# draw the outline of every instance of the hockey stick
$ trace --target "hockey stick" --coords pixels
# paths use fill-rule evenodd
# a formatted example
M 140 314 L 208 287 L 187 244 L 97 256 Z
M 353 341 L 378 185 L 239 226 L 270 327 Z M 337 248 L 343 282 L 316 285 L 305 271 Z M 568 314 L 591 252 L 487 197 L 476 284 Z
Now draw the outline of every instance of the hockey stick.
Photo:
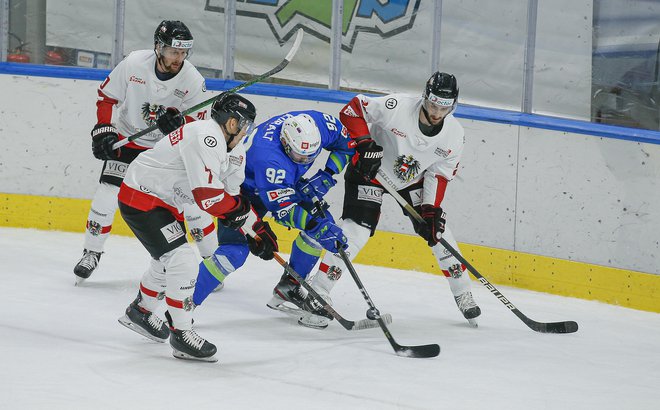
M 255 77 L 250 80 L 230 89 L 225 91 L 218 95 L 208 99 L 180 113 L 179 116 L 184 116 L 193 113 L 206 106 L 213 103 L 217 99 L 226 94 L 231 93 L 235 93 L 253 84 L 261 81 L 281 71 L 291 62 L 298 50 L 303 37 L 303 30 L 301 27 L 297 33 L 292 47 L 286 56 L 276 67 L 265 73 Z M 113 144 L 112 149 L 115 150 L 157 129 L 157 125 L 155 124 L 141 131 Z
M 377 321 L 386 337 L 397 355 L 404 357 L 417 358 L 429 358 L 438 356 L 440 352 L 440 345 L 434 344 L 411 346 L 402 346 L 397 343 L 389 331 L 385 322 L 380 315 L 379 311 L 374 304 L 367 292 L 345 251 L 340 247 L 339 254 L 349 271 L 370 308 L 367 312 L 367 317 L 372 317 Z
M 285 270 L 289 274 L 301 284 L 316 300 L 323 308 L 327 312 L 343 326 L 347 330 L 360 330 L 378 327 L 378 325 L 375 320 L 365 319 L 357 321 L 353 321 L 345 319 L 313 289 L 313 287 L 304 280 L 278 253 L 274 252 L 274 258 Z M 243 226 L 242 229 L 256 240 L 262 240 L 249 226 Z M 385 315 L 385 321 L 391 322 L 392 320 L 390 315 Z
M 525 324 L 532 330 L 542 333 L 575 333 L 578 329 L 578 324 L 574 321 L 550 322 L 538 322 L 529 318 L 519 310 L 493 285 L 483 276 L 455 249 L 442 237 L 439 242 L 444 247 L 457 259 L 468 268 L 471 273 L 494 295 Z M 421 223 L 427 223 L 419 214 L 397 191 L 395 184 L 387 176 L 382 170 L 378 170 L 378 174 L 376 179 L 393 198 L 416 220 Z

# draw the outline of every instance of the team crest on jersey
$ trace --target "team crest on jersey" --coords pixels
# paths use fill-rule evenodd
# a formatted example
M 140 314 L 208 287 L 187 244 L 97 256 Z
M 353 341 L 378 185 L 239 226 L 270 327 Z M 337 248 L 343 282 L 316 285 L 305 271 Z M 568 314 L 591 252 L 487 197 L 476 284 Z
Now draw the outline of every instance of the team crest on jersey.
M 300 27 L 304 27 L 305 31 L 329 44 L 332 36 L 331 24 L 332 18 L 331 1 L 273 0 L 252 0 L 250 1 L 237 1 L 235 5 L 237 15 L 252 18 L 264 19 L 280 44 L 284 44 Z M 343 11 L 341 45 L 344 51 L 351 53 L 360 32 L 374 33 L 382 38 L 387 38 L 395 36 L 412 29 L 421 1 L 417 0 L 380 1 L 372 0 L 344 0 L 343 5 Z M 204 10 L 215 12 L 224 13 L 225 9 L 225 0 L 206 0 Z
M 144 102 L 142 105 L 142 116 L 145 122 L 150 126 L 156 125 L 156 120 L 163 114 L 164 114 L 166 110 L 164 106 L 156 104 L 152 104 L 148 102 Z
M 409 182 L 415 178 L 418 174 L 420 169 L 420 163 L 411 155 L 401 155 L 395 160 L 394 167 L 394 173 L 401 181 L 405 182 Z

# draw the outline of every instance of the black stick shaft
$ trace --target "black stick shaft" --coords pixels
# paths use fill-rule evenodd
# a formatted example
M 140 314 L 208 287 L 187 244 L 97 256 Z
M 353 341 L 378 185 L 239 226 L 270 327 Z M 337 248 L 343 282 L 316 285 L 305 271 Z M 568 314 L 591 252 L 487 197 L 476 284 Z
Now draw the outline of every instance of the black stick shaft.
M 575 321 L 553 322 L 549 323 L 537 322 L 529 318 L 518 309 L 493 285 L 482 275 L 455 249 L 442 237 L 439 242 L 445 248 L 458 260 L 493 294 L 510 310 L 532 330 L 543 333 L 572 333 L 578 331 L 578 325 Z M 387 176 L 382 170 L 379 170 L 376 179 L 393 198 L 415 219 L 419 222 L 425 224 L 426 222 L 416 210 L 397 192 L 395 184 Z
M 250 80 L 230 89 L 225 91 L 218 95 L 210 98 L 178 114 L 181 116 L 185 116 L 196 112 L 202 108 L 213 103 L 216 100 L 222 96 L 229 93 L 235 93 L 251 85 L 261 81 L 283 70 L 294 57 L 301 43 L 303 35 L 303 31 L 302 28 L 298 30 L 293 46 L 285 58 L 275 67 L 269 71 L 255 77 Z M 149 133 L 158 129 L 157 125 L 153 125 L 145 129 L 122 140 L 117 142 L 113 145 L 112 149 L 115 150 Z

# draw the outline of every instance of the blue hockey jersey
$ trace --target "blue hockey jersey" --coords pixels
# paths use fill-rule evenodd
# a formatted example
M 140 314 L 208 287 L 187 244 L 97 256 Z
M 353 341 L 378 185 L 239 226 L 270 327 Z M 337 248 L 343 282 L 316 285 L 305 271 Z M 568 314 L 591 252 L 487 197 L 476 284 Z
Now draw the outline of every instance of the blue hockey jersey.
M 271 212 L 276 221 L 286 226 L 304 230 L 312 217 L 306 208 L 297 205 L 304 201 L 304 197 L 296 191 L 296 184 L 314 163 L 300 164 L 293 162 L 285 152 L 280 140 L 280 132 L 283 124 L 286 119 L 299 114 L 306 114 L 312 117 L 320 132 L 322 148 L 330 152 L 324 168 L 331 174 L 337 174 L 341 172 L 355 152 L 352 141 L 346 129 L 336 117 L 314 110 L 289 112 L 272 118 L 258 125 L 256 129 L 244 142 L 247 155 L 245 173 L 246 177 L 241 189 L 253 199 L 258 197 L 266 209 Z

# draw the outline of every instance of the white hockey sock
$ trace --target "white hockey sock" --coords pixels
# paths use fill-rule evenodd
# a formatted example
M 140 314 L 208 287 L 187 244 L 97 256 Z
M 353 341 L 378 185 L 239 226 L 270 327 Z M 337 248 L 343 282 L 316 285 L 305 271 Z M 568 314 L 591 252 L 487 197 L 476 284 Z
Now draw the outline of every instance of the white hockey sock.
M 437 244 L 431 248 L 438 262 L 438 264 L 443 274 L 448 280 L 452 293 L 455 297 L 471 289 L 471 285 L 470 278 L 465 266 L 445 249 L 441 244 Z M 442 236 L 453 248 L 460 252 L 457 244 L 450 229 L 447 226 Z
M 163 263 L 158 260 L 151 259 L 150 265 L 146 272 L 143 275 L 140 285 L 140 290 L 142 297 L 142 301 L 138 304 L 142 307 L 152 312 L 154 312 L 158 307 L 163 299 L 166 286 L 165 272 Z
M 195 204 L 186 204 L 184 207 L 184 214 L 187 227 L 196 244 L 202 258 L 206 258 L 213 255 L 218 245 L 217 236 L 213 219 L 209 214 L 203 211 Z
M 318 270 L 311 283 L 312 287 L 323 296 L 329 295 L 336 282 L 347 269 L 342 259 L 327 251 Z M 341 228 L 348 240 L 348 247 L 346 250 L 349 260 L 353 260 L 369 239 L 370 235 L 370 229 L 361 226 L 349 219 L 342 221 Z
M 188 330 L 192 329 L 192 321 L 194 306 L 192 299 L 198 270 L 198 263 L 194 252 L 188 243 L 187 243 L 163 255 L 160 259 L 164 264 L 166 271 L 166 280 L 167 284 L 166 293 L 166 300 L 168 311 L 172 318 L 173 326 L 177 329 L 184 330 Z
M 119 187 L 105 183 L 101 183 L 98 188 L 92 201 L 86 224 L 84 248 L 91 251 L 102 252 L 112 226 L 113 219 L 118 206 L 117 196 L 119 191 Z

